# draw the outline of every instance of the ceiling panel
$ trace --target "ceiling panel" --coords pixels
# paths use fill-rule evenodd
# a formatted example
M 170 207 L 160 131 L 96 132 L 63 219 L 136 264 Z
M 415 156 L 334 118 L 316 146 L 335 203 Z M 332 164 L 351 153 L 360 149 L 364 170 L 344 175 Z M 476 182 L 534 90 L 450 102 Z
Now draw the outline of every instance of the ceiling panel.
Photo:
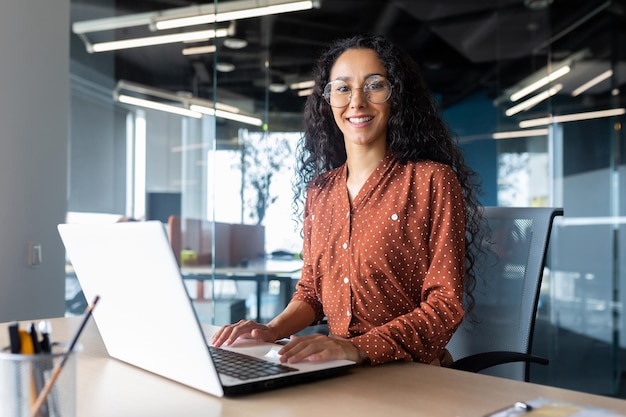
M 607 61 L 606 53 L 614 48 L 607 39 L 625 39 L 624 1 L 554 0 L 546 10 L 532 10 L 525 6 L 525 0 L 441 0 L 436 2 L 423 0 L 322 0 L 320 9 L 279 15 L 269 18 L 238 21 L 235 26 L 235 37 L 246 39 L 249 46 L 240 50 L 231 50 L 222 46 L 222 41 L 217 39 L 218 55 L 182 56 L 180 44 L 143 48 L 109 53 L 115 57 L 116 77 L 173 91 L 187 91 L 202 97 L 213 97 L 213 68 L 216 60 L 234 63 L 237 69 L 230 73 L 218 73 L 218 85 L 235 95 L 248 97 L 260 109 L 265 109 L 265 99 L 269 96 L 271 112 L 301 112 L 304 99 L 289 90 L 283 93 L 267 93 L 266 82 L 271 77 L 278 77 L 289 83 L 309 79 L 312 67 L 321 49 L 337 38 L 368 32 L 385 35 L 409 52 L 422 67 L 424 79 L 445 108 L 484 88 L 494 97 L 545 66 L 549 59 L 555 60 L 580 51 L 583 47 L 590 48 L 590 60 Z M 72 0 L 72 22 L 76 21 L 187 6 L 194 2 L 182 0 Z M 150 33 L 146 27 L 119 30 L 107 35 L 119 38 Z M 265 61 L 270 62 L 270 74 L 265 71 Z

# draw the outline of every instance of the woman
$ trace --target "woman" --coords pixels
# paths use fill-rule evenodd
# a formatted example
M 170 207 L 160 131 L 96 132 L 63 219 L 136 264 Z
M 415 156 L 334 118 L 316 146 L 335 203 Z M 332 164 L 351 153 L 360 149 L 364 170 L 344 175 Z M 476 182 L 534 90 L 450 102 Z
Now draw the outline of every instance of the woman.
M 292 335 L 326 317 L 330 335 L 293 336 L 280 352 L 282 362 L 314 361 L 344 359 L 376 364 L 399 360 L 439 364 L 450 360 L 445 347 L 464 315 L 463 301 L 464 288 L 470 302 L 473 283 L 471 246 L 477 233 L 480 214 L 473 172 L 464 163 L 459 149 L 439 115 L 433 100 L 423 85 L 416 65 L 410 58 L 382 37 L 358 36 L 336 42 L 320 59 L 315 69 L 315 89 L 305 105 L 305 128 L 300 150 L 300 181 L 296 199 L 306 196 L 304 208 L 304 268 L 292 300 L 282 313 L 266 325 L 246 320 L 220 329 L 212 339 L 214 345 L 230 344 L 241 337 L 272 341 Z

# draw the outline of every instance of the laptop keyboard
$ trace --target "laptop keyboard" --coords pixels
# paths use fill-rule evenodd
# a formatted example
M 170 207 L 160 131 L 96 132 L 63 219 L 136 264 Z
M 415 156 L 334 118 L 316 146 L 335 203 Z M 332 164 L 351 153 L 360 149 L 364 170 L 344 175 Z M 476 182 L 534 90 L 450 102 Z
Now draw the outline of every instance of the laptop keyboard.
M 223 349 L 216 348 L 212 346 L 208 346 L 212 355 L 215 366 L 218 372 L 242 380 L 246 380 L 270 376 L 297 371 L 297 369 L 280 364 L 273 363 L 262 359 Z

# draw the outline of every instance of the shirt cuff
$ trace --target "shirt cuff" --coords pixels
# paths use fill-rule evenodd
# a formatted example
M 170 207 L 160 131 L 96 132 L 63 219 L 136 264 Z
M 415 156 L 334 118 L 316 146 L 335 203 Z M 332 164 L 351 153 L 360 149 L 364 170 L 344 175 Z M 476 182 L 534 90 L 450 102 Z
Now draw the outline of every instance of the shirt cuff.
M 374 330 L 359 336 L 354 337 L 350 339 L 353 344 L 367 355 L 371 364 L 374 365 L 400 360 L 413 361 L 410 355 L 406 352 L 399 350 L 382 335 L 375 330 Z

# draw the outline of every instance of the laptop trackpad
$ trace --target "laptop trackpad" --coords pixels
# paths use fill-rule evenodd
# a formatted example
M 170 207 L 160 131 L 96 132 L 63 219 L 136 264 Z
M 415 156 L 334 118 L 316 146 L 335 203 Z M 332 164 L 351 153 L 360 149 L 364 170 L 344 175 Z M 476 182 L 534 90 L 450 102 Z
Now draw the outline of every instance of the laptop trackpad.
M 268 360 L 277 361 L 279 361 L 281 355 L 278 353 L 282 347 L 283 346 L 272 346 L 268 352 L 264 355 Z

